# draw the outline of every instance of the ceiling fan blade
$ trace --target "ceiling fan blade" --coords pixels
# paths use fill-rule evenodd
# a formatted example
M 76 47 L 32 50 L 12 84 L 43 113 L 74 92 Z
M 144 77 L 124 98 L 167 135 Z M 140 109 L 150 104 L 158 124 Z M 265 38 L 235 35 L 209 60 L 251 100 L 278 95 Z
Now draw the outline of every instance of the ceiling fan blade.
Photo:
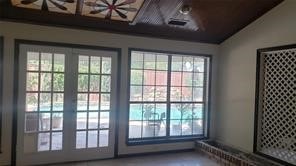
M 106 16 L 105 15 L 105 19 L 111 19 L 112 14 L 112 10 L 109 10 Z
M 125 14 L 116 9 L 115 10 L 120 17 L 124 19 L 128 18 L 127 17 Z
M 59 0 L 57 1 L 69 3 L 74 3 L 76 1 L 72 0 Z
M 22 4 L 27 5 L 35 2 L 39 0 L 22 0 L 21 3 Z
M 100 1 L 108 5 L 109 6 L 110 6 L 109 2 L 106 0 L 102 0 Z
M 61 5 L 56 2 L 52 0 L 48 0 L 57 7 L 62 10 L 67 10 L 67 8 L 62 5 Z
M 135 8 L 126 8 L 120 7 L 116 9 L 124 10 L 130 12 L 137 12 L 139 10 Z
M 105 9 L 94 10 L 89 13 L 91 14 L 97 14 L 102 12 L 108 9 L 109 8 L 103 8 Z
M 112 5 L 115 5 L 118 0 L 113 0 Z
M 106 5 L 98 4 L 95 2 L 86 2 L 84 3 L 86 6 L 95 7 L 106 7 L 107 9 L 107 6 Z
M 119 6 L 117 7 L 129 4 L 134 3 L 137 1 L 135 0 L 125 0 L 125 1 L 115 6 Z
M 103 8 L 105 9 L 95 10 L 91 11 L 90 14 L 97 14 L 102 12 L 108 9 L 109 8 Z

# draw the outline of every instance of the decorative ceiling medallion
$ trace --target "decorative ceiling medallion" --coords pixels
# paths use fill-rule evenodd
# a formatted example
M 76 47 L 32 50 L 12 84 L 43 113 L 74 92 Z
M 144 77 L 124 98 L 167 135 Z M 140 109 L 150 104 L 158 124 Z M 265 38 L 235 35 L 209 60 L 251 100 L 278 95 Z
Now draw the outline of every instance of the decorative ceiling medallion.
M 11 0 L 12 4 L 17 7 L 20 7 L 34 9 L 48 11 L 63 13 L 75 14 L 76 10 L 77 2 L 77 0 Z
M 122 21 L 133 21 L 144 1 L 145 0 L 85 0 L 84 3 L 82 11 L 82 15 L 95 17 Z

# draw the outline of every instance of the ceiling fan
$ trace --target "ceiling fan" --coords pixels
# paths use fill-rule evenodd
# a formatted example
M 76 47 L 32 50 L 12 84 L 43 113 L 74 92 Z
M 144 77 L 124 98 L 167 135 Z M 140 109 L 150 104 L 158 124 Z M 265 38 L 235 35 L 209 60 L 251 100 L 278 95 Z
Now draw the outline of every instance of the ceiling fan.
M 96 2 L 90 1 L 88 1 L 84 3 L 86 6 L 92 7 L 92 9 L 90 12 L 90 14 L 96 14 L 100 13 L 104 15 L 106 19 L 111 19 L 111 16 L 114 15 L 121 17 L 122 19 L 126 19 L 127 17 L 126 13 L 131 12 L 137 12 L 138 10 L 139 9 L 130 6 L 130 4 L 132 4 L 136 2 L 136 0 L 123 0 L 125 1 L 119 0 L 101 0 L 99 1 L 94 1 Z

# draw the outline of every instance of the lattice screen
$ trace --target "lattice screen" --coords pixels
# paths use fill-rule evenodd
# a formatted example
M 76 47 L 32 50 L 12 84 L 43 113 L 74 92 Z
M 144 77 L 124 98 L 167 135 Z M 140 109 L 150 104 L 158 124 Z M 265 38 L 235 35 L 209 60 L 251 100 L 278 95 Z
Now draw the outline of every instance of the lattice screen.
M 259 127 L 257 150 L 260 152 L 270 156 L 287 162 L 296 165 L 296 111 L 295 107 L 296 103 L 296 49 L 290 49 L 286 50 L 281 50 L 261 53 L 261 73 L 260 84 L 259 115 Z

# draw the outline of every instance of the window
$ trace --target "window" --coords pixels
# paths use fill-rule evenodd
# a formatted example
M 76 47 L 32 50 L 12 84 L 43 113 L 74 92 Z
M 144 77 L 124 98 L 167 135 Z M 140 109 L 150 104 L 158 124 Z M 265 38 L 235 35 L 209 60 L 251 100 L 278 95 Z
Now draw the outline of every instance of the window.
M 207 134 L 206 129 L 208 102 L 207 98 L 208 94 L 209 63 L 210 59 L 208 56 L 200 56 L 176 54 L 152 52 L 145 51 L 131 50 L 130 78 L 129 115 L 128 137 L 130 142 L 145 140 L 153 140 L 157 139 L 166 140 L 176 138 L 189 138 L 206 137 Z

